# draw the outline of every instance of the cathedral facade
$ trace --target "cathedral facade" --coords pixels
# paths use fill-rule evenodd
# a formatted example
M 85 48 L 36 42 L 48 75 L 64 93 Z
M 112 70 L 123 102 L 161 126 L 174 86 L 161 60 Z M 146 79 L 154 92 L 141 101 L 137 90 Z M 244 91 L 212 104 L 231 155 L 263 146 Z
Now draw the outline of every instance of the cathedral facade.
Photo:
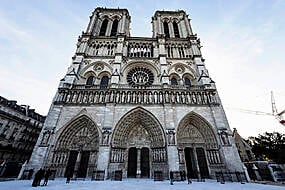
M 92 178 L 96 172 L 102 172 L 105 179 L 113 178 L 117 171 L 121 172 L 123 178 L 153 178 L 159 173 L 163 179 L 167 179 L 170 171 L 184 171 L 194 178 L 215 178 L 215 171 L 243 171 L 243 169 L 229 125 L 214 83 L 211 79 L 207 70 L 200 50 L 201 46 L 197 35 L 193 33 L 188 16 L 184 11 L 156 11 L 152 19 L 153 37 L 130 37 L 130 30 L 131 18 L 127 9 L 116 9 L 96 8 L 91 15 L 87 28 L 78 39 L 76 52 L 65 76 L 60 82 L 58 89 L 51 106 L 45 123 L 28 165 L 31 168 L 49 168 L 54 171 L 56 177 L 70 176 L 80 178 Z

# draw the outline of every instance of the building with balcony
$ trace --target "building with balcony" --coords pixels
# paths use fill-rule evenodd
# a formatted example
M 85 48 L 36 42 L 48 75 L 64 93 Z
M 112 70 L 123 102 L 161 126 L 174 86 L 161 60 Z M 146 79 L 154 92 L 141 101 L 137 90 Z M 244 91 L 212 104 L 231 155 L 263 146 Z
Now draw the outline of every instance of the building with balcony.
M 13 177 L 17 176 L 21 166 L 24 162 L 29 160 L 42 128 L 46 117 L 36 113 L 34 109 L 30 109 L 28 105 L 18 105 L 16 101 L 8 100 L 5 98 L 0 96 L 0 166 L 0 177 Z
M 123 178 L 154 178 L 158 175 L 163 179 L 167 179 L 170 171 L 178 172 L 183 170 L 193 178 L 215 178 L 216 171 L 243 171 L 242 164 L 220 99 L 214 82 L 210 77 L 201 53 L 200 39 L 193 33 L 188 16 L 183 10 L 175 11 L 156 11 L 152 19 L 153 37 L 131 37 L 130 32 L 131 18 L 127 9 L 96 8 L 92 14 L 87 28 L 78 39 L 75 54 L 64 78 L 61 80 L 42 131 L 31 158 L 28 167 L 33 168 L 47 167 L 54 171 L 56 177 L 93 178 L 99 174 L 105 178 L 114 178 L 117 174 L 121 174 Z

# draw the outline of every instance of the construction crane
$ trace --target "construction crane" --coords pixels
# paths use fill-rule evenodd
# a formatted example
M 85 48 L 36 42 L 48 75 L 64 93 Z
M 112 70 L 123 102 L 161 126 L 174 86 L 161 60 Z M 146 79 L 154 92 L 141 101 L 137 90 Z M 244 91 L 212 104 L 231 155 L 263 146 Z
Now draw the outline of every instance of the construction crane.
M 246 109 L 236 108 L 231 108 L 229 109 L 233 109 L 243 113 L 253 114 L 258 115 L 262 115 L 273 116 L 278 120 L 281 125 L 285 126 L 285 118 L 284 120 L 285 114 L 285 110 L 284 110 L 280 112 L 277 111 L 276 105 L 273 93 L 271 90 L 271 101 L 272 109 L 272 113 L 270 113 L 259 111 L 250 110 Z
M 284 110 L 279 113 L 278 113 L 275 102 L 274 96 L 272 90 L 271 92 L 271 96 L 272 112 L 273 116 L 275 116 L 275 117 L 279 122 L 281 124 L 285 126 L 285 120 L 284 118 L 285 114 L 285 110 Z

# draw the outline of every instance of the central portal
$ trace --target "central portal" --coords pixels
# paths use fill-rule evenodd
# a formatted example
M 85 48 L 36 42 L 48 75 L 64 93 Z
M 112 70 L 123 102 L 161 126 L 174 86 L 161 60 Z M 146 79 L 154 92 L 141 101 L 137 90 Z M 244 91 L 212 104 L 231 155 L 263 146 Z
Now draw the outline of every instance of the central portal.
M 131 147 L 130 149 L 129 147 L 128 158 L 128 170 L 127 176 L 130 178 L 134 178 L 138 177 L 143 178 L 149 178 L 150 176 L 150 165 L 149 152 L 149 148 L 144 147 L 140 149 L 135 147 Z

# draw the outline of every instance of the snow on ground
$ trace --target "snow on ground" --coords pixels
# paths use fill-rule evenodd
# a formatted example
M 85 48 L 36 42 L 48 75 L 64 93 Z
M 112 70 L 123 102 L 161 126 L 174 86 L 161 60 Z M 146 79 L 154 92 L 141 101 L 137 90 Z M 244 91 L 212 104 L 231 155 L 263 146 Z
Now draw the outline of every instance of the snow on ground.
M 33 190 L 37 189 L 44 190 L 280 190 L 284 190 L 284 185 L 283 187 L 279 186 L 267 185 L 251 183 L 246 183 L 246 184 L 226 182 L 225 184 L 220 184 L 213 180 L 206 180 L 206 182 L 193 182 L 192 184 L 188 185 L 186 181 L 184 182 L 174 182 L 174 185 L 170 185 L 168 180 L 163 181 L 155 182 L 149 179 L 128 179 L 121 181 L 112 181 L 108 180 L 102 181 L 72 181 L 68 184 L 65 183 L 65 180 L 61 179 L 58 179 L 53 181 L 49 181 L 48 185 L 44 187 L 41 186 L 37 187 L 31 187 L 32 181 L 30 180 L 22 180 L 12 181 L 0 182 L 0 190 Z

